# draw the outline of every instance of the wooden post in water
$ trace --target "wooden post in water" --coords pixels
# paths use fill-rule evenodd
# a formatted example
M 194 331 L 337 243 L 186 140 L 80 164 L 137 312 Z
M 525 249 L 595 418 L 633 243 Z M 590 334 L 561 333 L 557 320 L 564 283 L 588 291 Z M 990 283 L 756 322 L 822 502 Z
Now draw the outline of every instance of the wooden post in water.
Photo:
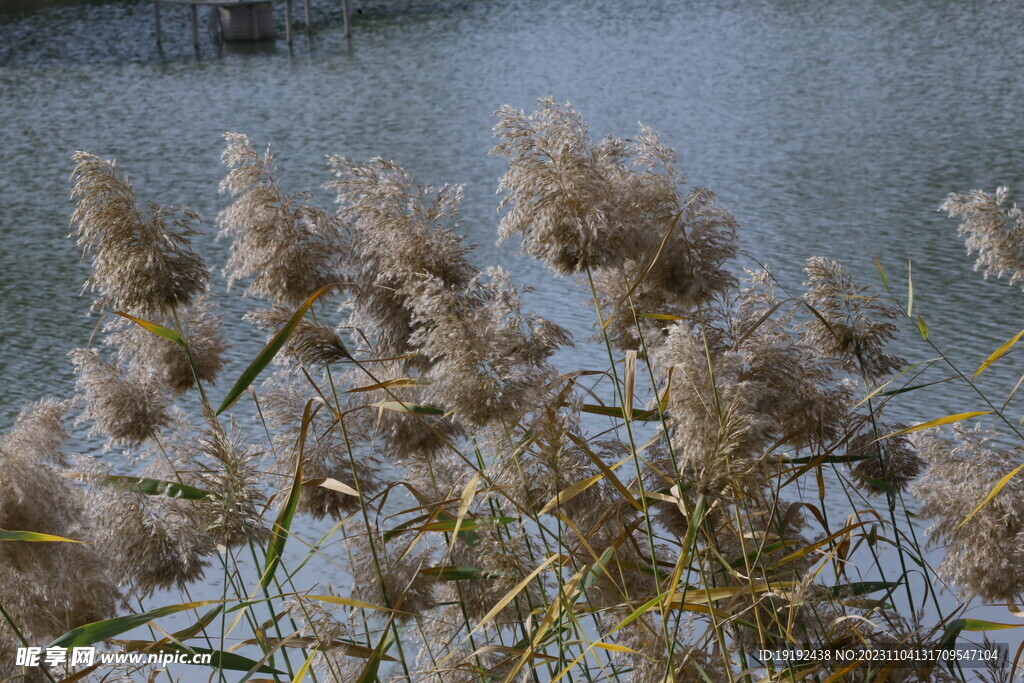
M 156 44 L 159 50 L 163 49 L 162 48 L 161 27 L 160 0 L 154 0 L 155 35 L 156 39 Z
M 307 31 L 311 30 L 311 19 L 310 0 L 304 0 L 304 4 L 305 20 Z
M 345 38 L 350 38 L 350 25 L 349 0 L 342 0 L 343 14 L 344 30 L 344 34 Z
M 200 49 L 197 5 L 191 2 L 190 7 L 191 23 L 194 48 L 198 55 Z
M 285 0 L 284 14 L 286 41 L 290 46 L 292 42 L 291 27 L 291 0 Z

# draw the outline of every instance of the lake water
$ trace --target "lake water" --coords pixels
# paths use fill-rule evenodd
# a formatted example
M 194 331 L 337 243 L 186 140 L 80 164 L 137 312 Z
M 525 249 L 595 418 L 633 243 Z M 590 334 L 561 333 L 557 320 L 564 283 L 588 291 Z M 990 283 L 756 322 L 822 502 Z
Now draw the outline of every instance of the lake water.
M 215 190 L 224 170 L 219 161 L 223 131 L 246 132 L 259 146 L 271 142 L 289 189 L 315 189 L 330 180 L 323 157 L 329 153 L 364 159 L 377 154 L 397 160 L 423 184 L 465 183 L 464 226 L 479 264 L 501 263 L 520 282 L 537 286 L 529 306 L 587 337 L 592 320 L 583 291 L 515 254 L 516 244 L 495 246 L 495 187 L 504 163 L 489 155 L 493 111 L 503 103 L 529 109 L 540 95 L 573 101 L 595 134 L 633 135 L 638 120 L 652 126 L 680 153 L 680 170 L 714 189 L 740 220 L 743 254 L 769 264 L 785 284 L 799 285 L 801 261 L 814 254 L 837 258 L 865 280 L 878 281 L 871 255 L 881 258 L 895 287 L 904 288 L 907 260 L 913 260 L 915 300 L 938 344 L 970 368 L 1021 328 L 1024 293 L 973 274 L 951 221 L 935 211 L 947 192 L 1008 185 L 1020 191 L 1024 177 L 1024 36 L 1024 6 L 1017 2 L 930 0 L 839 2 L 709 0 L 698 3 L 657 0 L 535 0 L 451 2 L 353 2 L 353 39 L 347 44 L 341 33 L 340 4 L 314 0 L 315 37 L 297 30 L 295 45 L 218 51 L 205 34 L 200 58 L 194 56 L 184 9 L 164 7 L 164 54 L 157 53 L 152 35 L 152 6 L 146 2 L 36 4 L 0 0 L 0 374 L 0 422 L 8 424 L 23 402 L 70 391 L 71 373 L 65 354 L 71 344 L 84 344 L 94 324 L 78 291 L 87 271 L 68 233 L 70 155 L 77 149 L 117 158 L 144 201 L 189 205 L 204 215 L 211 234 L 200 243 L 212 263 L 222 263 L 227 247 L 212 240 L 214 215 L 227 203 Z M 895 415 L 911 422 L 979 408 L 979 400 L 962 387 L 946 384 L 906 396 Z M 237 369 L 258 350 L 262 338 L 240 321 L 246 303 L 224 296 Z M 1013 355 L 987 373 L 985 387 L 1004 397 L 1021 372 Z M 578 367 L 603 367 L 603 350 L 583 346 L 561 360 Z M 934 355 L 908 336 L 901 348 L 912 361 Z

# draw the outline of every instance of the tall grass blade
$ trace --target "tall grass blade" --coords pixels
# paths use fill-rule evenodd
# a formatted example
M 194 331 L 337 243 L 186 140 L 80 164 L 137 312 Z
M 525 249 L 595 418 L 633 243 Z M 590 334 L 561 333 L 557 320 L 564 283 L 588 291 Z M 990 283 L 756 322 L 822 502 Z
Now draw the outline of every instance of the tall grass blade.
M 91 645 L 102 640 L 106 640 L 146 624 L 155 619 L 170 615 L 175 613 L 222 602 L 218 600 L 201 601 L 171 605 L 140 613 L 89 623 L 71 630 L 51 642 L 47 647 L 54 647 L 71 648 Z
M 912 262 L 908 262 L 908 288 L 907 313 L 908 318 L 913 316 L 914 292 L 912 274 Z
M 994 411 L 974 411 L 949 415 L 940 418 L 916 425 L 882 436 L 879 440 L 899 435 L 945 425 L 962 421 L 984 415 L 990 414 Z
M 957 529 L 961 528 L 971 519 L 986 505 L 993 499 L 1006 484 L 1024 468 L 1024 463 L 1014 469 L 1002 478 L 1000 480 L 971 513 L 954 528 Z
M 615 474 L 613 470 L 597 455 L 589 448 L 584 440 L 569 431 L 568 436 L 581 450 L 598 468 L 609 482 L 622 494 L 626 502 L 638 510 L 643 510 L 642 504 L 636 500 L 630 491 Z
M 886 291 L 891 293 L 891 291 L 884 269 L 876 254 L 873 258 L 881 280 Z
M 991 365 L 1013 348 L 1024 335 L 1024 328 L 1012 338 L 1006 342 L 993 352 L 989 356 L 979 367 L 974 374 L 975 379 Z
M 313 304 L 319 297 L 329 290 L 340 285 L 336 284 L 330 284 L 322 287 L 307 298 L 292 315 L 288 321 L 274 336 L 246 369 L 232 387 L 216 412 L 218 416 L 238 400 L 238 399 L 255 380 L 262 371 L 268 366 Z
M 58 542 L 77 543 L 81 544 L 85 542 L 54 535 L 28 531 L 6 530 L 0 529 L 0 541 L 44 542 Z
M 632 420 L 637 361 L 637 350 L 628 350 L 625 355 L 624 368 L 624 376 L 623 403 L 622 408 L 626 420 Z
M 299 501 L 302 490 L 302 465 L 308 428 L 312 417 L 313 400 L 309 400 L 306 404 L 300 428 L 299 445 L 292 485 L 288 497 L 282 506 L 273 528 L 273 535 L 267 549 L 265 560 L 265 568 L 260 580 L 260 587 L 266 589 L 270 584 L 279 565 Z
M 312 600 L 362 609 L 366 609 L 385 612 L 394 612 L 398 611 L 386 607 L 365 602 L 349 598 L 331 595 L 304 595 L 302 598 Z
M 356 498 L 360 497 L 358 491 L 351 486 L 333 478 L 317 478 L 307 480 L 303 482 L 302 486 L 307 487 L 316 486 L 348 495 Z
M 389 628 L 385 629 L 385 633 L 382 637 L 358 679 L 358 683 L 375 683 L 378 679 L 377 677 L 381 662 L 385 657 L 386 652 L 394 641 L 395 636 L 393 632 L 390 628 L 390 620 L 389 622 Z M 395 661 L 393 658 L 387 658 L 391 661 Z
M 491 622 L 500 612 L 512 602 L 518 594 L 546 568 L 553 562 L 563 557 L 558 554 L 551 554 L 544 561 L 533 570 L 521 581 L 496 602 L 492 608 L 474 627 L 470 633 L 471 636 Z
M 175 330 L 119 311 L 114 313 L 133 322 L 134 322 L 152 333 L 165 338 L 185 347 L 185 342 Z
M 403 377 L 379 382 L 370 385 L 362 386 L 346 390 L 344 393 L 354 393 L 372 391 L 384 389 L 406 388 L 416 386 L 429 385 L 433 381 L 429 378 Z
M 291 683 L 300 683 L 305 677 L 307 673 L 311 670 L 312 664 L 315 658 L 320 653 L 317 651 L 313 651 L 296 672 Z
M 480 481 L 480 473 L 475 473 L 471 478 L 464 488 L 460 497 L 460 502 L 455 523 L 445 558 L 446 562 L 452 551 L 462 524 L 476 494 L 478 485 Z

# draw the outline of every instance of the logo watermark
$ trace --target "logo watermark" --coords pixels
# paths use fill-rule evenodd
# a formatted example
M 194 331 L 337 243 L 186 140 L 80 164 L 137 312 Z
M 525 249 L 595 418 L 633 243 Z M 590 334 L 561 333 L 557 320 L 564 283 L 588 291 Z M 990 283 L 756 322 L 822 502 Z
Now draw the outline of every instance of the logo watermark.
M 113 665 L 118 664 L 156 665 L 165 667 L 171 664 L 190 664 L 209 665 L 212 660 L 212 653 L 167 652 L 153 653 L 115 653 L 98 651 L 96 647 L 19 647 L 16 656 L 16 665 L 20 667 L 58 666 L 63 665 L 72 666 L 91 666 L 95 664 Z

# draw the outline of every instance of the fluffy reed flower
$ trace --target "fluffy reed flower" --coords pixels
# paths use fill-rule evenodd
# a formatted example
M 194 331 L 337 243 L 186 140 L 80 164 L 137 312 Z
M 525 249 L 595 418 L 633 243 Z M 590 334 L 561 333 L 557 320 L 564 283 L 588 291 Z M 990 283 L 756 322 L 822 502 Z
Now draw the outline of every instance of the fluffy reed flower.
M 468 250 L 454 230 L 462 192 L 459 186 L 444 186 L 439 191 L 415 185 L 412 177 L 392 162 L 377 157 L 361 166 L 341 157 L 329 157 L 330 167 L 339 180 L 327 186 L 336 191 L 340 217 L 352 229 L 352 287 L 347 305 L 352 309 L 350 324 L 372 336 L 377 357 L 399 357 L 409 352 L 409 338 L 414 331 L 410 303 L 410 287 L 429 277 L 438 279 L 446 287 L 463 289 L 476 273 L 464 258 Z M 410 367 L 415 363 L 407 361 L 405 366 Z
M 389 547 L 377 528 L 372 530 L 372 541 L 360 519 L 346 522 L 346 543 L 349 547 L 353 580 L 353 597 L 364 602 L 390 607 L 410 614 L 422 614 L 435 605 L 434 589 L 436 584 L 431 577 L 420 572 L 426 567 L 430 556 L 429 549 L 402 556 Z M 397 614 L 396 619 L 403 621 L 410 619 L 409 614 Z
M 363 659 L 351 656 L 353 649 L 352 644 L 358 625 L 355 620 L 341 621 L 335 612 L 325 609 L 322 603 L 297 596 L 294 600 L 285 601 L 285 606 L 293 618 L 301 625 L 299 639 L 296 644 L 307 643 L 310 648 L 321 652 L 322 656 L 316 658 L 316 669 L 326 680 L 335 681 L 357 680 L 364 669 L 366 664 Z
M 803 299 L 821 316 L 812 316 L 806 326 L 806 340 L 826 357 L 834 359 L 848 372 L 860 375 L 871 381 L 883 378 L 903 365 L 903 359 L 886 352 L 887 343 L 897 334 L 897 326 L 890 321 L 899 317 L 896 308 L 880 303 L 869 288 L 858 286 L 837 262 L 813 256 L 805 265 L 808 290 Z
M 786 312 L 777 312 L 774 295 L 766 278 L 756 277 L 740 295 L 740 301 L 718 310 L 709 310 L 701 327 L 678 323 L 672 327 L 657 356 L 660 367 L 673 369 L 669 408 L 672 442 L 681 473 L 696 484 L 699 492 L 717 493 L 728 487 L 741 490 L 748 486 L 759 488 L 761 462 L 769 446 L 803 447 L 813 444 L 826 444 L 836 435 L 849 404 L 850 390 L 836 379 L 832 368 L 822 361 L 815 350 L 798 337 Z
M 997 432 L 963 428 L 958 425 L 954 429 L 954 438 L 936 434 L 927 434 L 918 438 L 918 450 L 927 464 L 925 471 L 911 486 L 911 491 L 921 502 L 920 516 L 933 520 L 928 532 L 931 542 L 945 544 L 946 553 L 937 570 L 940 575 L 961 587 L 968 597 L 977 596 L 988 602 L 1017 601 L 1024 591 L 1024 481 L 1018 476 L 1010 478 L 996 496 L 989 501 L 969 520 L 963 523 L 1002 478 L 1020 464 L 1024 448 L 1003 449 L 996 446 Z
M 119 359 L 133 377 L 143 378 L 146 383 L 154 382 L 178 395 L 194 387 L 196 378 L 205 383 L 215 383 L 220 371 L 228 361 L 225 356 L 228 346 L 222 335 L 223 316 L 215 314 L 213 307 L 205 295 L 179 313 L 179 317 L 183 330 L 183 337 L 188 345 L 188 353 L 180 344 L 156 335 L 136 324 L 122 319 L 111 323 L 108 327 L 111 332 L 104 341 L 118 349 Z M 173 321 L 152 321 L 162 323 L 173 328 Z M 190 352 L 193 364 L 188 361 Z
M 103 522 L 96 535 L 96 542 L 107 549 L 110 558 L 109 571 L 118 581 L 130 585 L 137 597 L 146 598 L 156 590 L 179 589 L 201 578 L 209 563 L 206 558 L 215 552 L 214 538 L 206 531 L 203 517 L 195 501 L 138 493 L 125 485 L 92 486 L 88 494 L 90 512 Z M 104 467 L 95 462 L 83 466 L 92 480 L 108 475 Z
M 906 435 L 899 435 L 877 440 L 882 437 L 905 428 L 907 426 L 898 423 L 879 427 L 877 433 L 873 430 L 867 430 L 851 438 L 847 446 L 847 456 L 867 456 L 851 466 L 850 470 L 856 485 L 874 495 L 888 493 L 887 486 L 896 491 L 903 491 L 920 474 L 924 464 Z
M 112 308 L 147 317 L 167 314 L 178 306 L 186 305 L 207 289 L 209 274 L 201 257 L 192 251 L 190 241 L 198 232 L 194 226 L 202 220 L 193 211 L 152 205 L 145 210 L 137 203 L 133 189 L 127 178 L 119 174 L 116 164 L 84 152 L 76 152 L 72 158 L 76 165 L 72 177 L 74 184 L 71 196 L 79 201 L 72 217 L 73 233 L 85 255 L 92 257 L 93 269 L 85 287 L 101 294 L 93 306 L 94 310 Z
M 226 132 L 227 145 L 221 159 L 231 170 L 220 186 L 221 192 L 229 193 L 235 201 L 218 215 L 220 235 L 232 238 L 231 255 L 224 269 L 229 285 L 240 279 L 254 276 L 246 295 L 266 298 L 274 305 L 295 308 L 312 293 L 325 285 L 344 281 L 340 269 L 348 251 L 337 220 L 327 212 L 309 204 L 309 194 L 286 194 L 280 186 L 269 148 L 261 157 L 245 135 Z
M 420 683 L 477 683 L 483 680 L 505 680 L 519 657 L 502 651 L 500 631 L 496 629 L 485 629 L 474 634 L 472 644 L 465 642 L 459 631 L 465 619 L 458 604 L 440 605 L 429 616 L 423 619 L 423 627 L 417 639 L 422 643 L 415 662 L 414 680 Z M 516 678 L 517 683 L 531 679 L 529 667 L 524 667 L 525 671 Z
M 667 327 L 664 322 L 634 315 L 649 313 L 692 319 L 696 308 L 736 285 L 736 277 L 725 268 L 727 262 L 735 256 L 737 247 L 735 222 L 727 210 L 717 205 L 714 195 L 704 187 L 692 190 L 675 218 L 659 223 L 646 223 L 646 230 L 637 236 L 637 241 L 643 240 L 644 247 L 634 256 L 613 267 L 597 269 L 592 275 L 602 316 L 607 317 L 605 332 L 611 345 L 621 349 L 636 349 L 643 344 L 652 349 L 664 341 Z
M 526 534 L 514 528 L 501 528 L 486 518 L 474 530 L 475 538 L 472 546 L 460 541 L 456 542 L 451 557 L 450 565 L 482 569 L 481 578 L 459 582 L 457 587 L 449 581 L 439 586 L 438 602 L 461 601 L 464 605 L 472 623 L 478 622 L 540 563 L 530 552 Z M 531 611 L 546 603 L 539 584 L 534 580 L 512 602 L 494 617 L 493 623 L 500 625 L 516 624 L 527 618 Z
M 334 480 L 370 496 L 379 486 L 378 471 L 380 467 L 379 459 L 369 450 L 361 447 L 361 435 L 350 433 L 347 440 L 341 425 L 325 411 L 316 411 L 308 428 L 306 441 L 301 451 L 304 480 Z M 271 473 L 278 478 L 282 485 L 287 485 L 294 475 L 296 462 L 300 452 L 299 436 L 307 396 L 302 387 L 294 378 L 284 373 L 278 373 L 265 383 L 261 398 L 262 411 L 270 426 L 279 431 L 274 440 L 277 458 Z M 358 510 L 362 500 L 347 493 L 324 486 L 303 486 L 298 509 L 318 519 L 326 517 L 342 520 Z M 359 449 L 350 460 L 348 448 Z
M 431 378 L 422 376 L 424 366 L 429 367 L 420 357 L 363 366 L 346 374 L 341 383 L 351 387 L 346 404 L 346 428 L 350 434 L 357 434 L 360 441 L 370 443 L 391 461 L 406 467 L 412 467 L 442 458 L 464 433 L 463 425 L 451 414 L 445 413 L 440 407 L 430 405 L 424 386 Z M 372 368 L 373 378 L 366 375 L 366 368 Z
M 371 357 L 400 359 L 373 367 L 374 376 L 383 382 L 402 381 L 405 386 L 361 394 L 360 399 L 368 403 L 420 405 L 427 401 L 423 386 L 406 384 L 406 378 L 422 379 L 432 362 L 417 350 L 412 338 L 423 321 L 414 320 L 413 301 L 428 280 L 450 290 L 463 291 L 478 272 L 464 258 L 468 250 L 454 229 L 461 195 L 460 187 L 446 186 L 437 191 L 416 185 L 412 177 L 392 162 L 377 158 L 361 166 L 340 157 L 328 158 L 338 180 L 329 186 L 338 192 L 339 214 L 352 231 L 352 283 L 346 305 L 352 311 L 348 324 L 366 333 Z M 449 417 L 385 410 L 378 415 L 374 430 L 381 435 L 391 457 L 404 461 L 434 457 L 459 431 L 459 424 Z M 363 370 L 348 377 L 358 387 L 368 384 Z
M 1002 277 L 1004 273 L 1011 273 L 1010 285 L 1024 279 L 1024 216 L 1015 202 L 1009 209 L 1004 206 L 1009 196 L 1008 187 L 999 187 L 993 196 L 981 190 L 973 190 L 966 194 L 951 193 L 939 208 L 953 218 L 960 217 L 959 235 L 966 236 L 965 246 L 969 255 L 977 252 L 978 256 L 974 270 L 984 269 L 985 278 L 991 275 Z
M 308 366 L 325 365 L 352 358 L 339 334 L 332 328 L 304 317 L 295 327 L 276 358 L 286 359 Z M 271 335 L 275 334 L 284 327 L 294 312 L 278 306 L 274 308 L 251 311 L 245 316 L 248 320 Z
M 423 389 L 429 403 L 441 406 L 469 424 L 481 426 L 496 421 L 515 423 L 521 415 L 532 409 L 555 371 L 545 362 L 556 348 L 570 343 L 570 337 L 564 329 L 537 316 L 524 319 L 518 293 L 512 286 L 508 274 L 499 269 L 489 269 L 488 280 L 474 278 L 463 291 L 448 289 L 439 278 L 423 278 L 411 300 L 412 320 L 415 330 L 409 341 L 431 364 L 428 374 L 430 381 Z
M 65 423 L 65 416 L 68 409 L 68 403 L 47 399 L 27 405 L 21 410 L 13 428 L 0 439 L 0 444 L 10 452 L 19 453 L 28 460 L 33 460 L 51 465 L 65 465 L 65 459 L 60 449 L 69 436 Z
M 0 583 L 0 603 L 31 645 L 43 644 L 77 626 L 112 617 L 122 605 L 121 596 L 108 572 L 108 549 L 96 543 L 96 530 L 80 490 L 59 474 L 67 465 L 60 449 L 67 436 L 62 418 L 68 404 L 42 400 L 23 409 L 13 428 L 0 439 L 0 529 L 39 532 L 78 540 L 84 543 L 48 543 L 10 542 L 0 543 L 0 565 L 3 569 L 3 579 Z M 15 641 L 14 633 L 4 618 L 0 623 L 0 676 L 15 675 L 13 652 L 7 653 L 7 646 Z
M 261 451 L 247 443 L 234 423 L 229 430 L 224 428 L 210 411 L 206 413 L 207 426 L 200 439 L 198 453 L 193 456 L 197 486 L 213 494 L 213 499 L 202 501 L 198 506 L 199 512 L 205 522 L 205 529 L 217 544 L 230 548 L 250 542 L 258 544 L 269 538 L 269 532 L 260 515 L 260 510 L 265 497 L 259 486 L 262 474 L 258 468 Z
M 705 188 L 692 189 L 685 198 L 679 190 L 684 181 L 675 171 L 676 155 L 645 125 L 637 139 L 630 141 L 611 138 L 592 144 L 587 134 L 587 126 L 569 104 L 561 108 L 550 98 L 540 100 L 538 110 L 530 116 L 506 106 L 499 110 L 495 134 L 501 141 L 493 151 L 508 158 L 509 169 L 501 180 L 502 208 L 508 209 L 499 228 L 502 241 L 517 234 L 522 236 L 524 252 L 547 263 L 559 275 L 592 270 L 601 308 L 613 317 L 606 331 L 615 346 L 635 349 L 638 343 L 634 320 L 623 305 L 629 302 L 640 311 L 682 316 L 736 282 L 723 265 L 737 253 L 736 224 L 729 212 L 715 203 L 713 194 Z M 660 342 L 660 334 L 650 334 L 653 343 Z M 660 326 L 647 323 L 654 333 Z
M 616 231 L 607 221 L 611 191 L 606 164 L 619 156 L 618 145 L 614 143 L 597 147 L 590 141 L 586 124 L 570 105 L 559 107 L 552 97 L 538 100 L 538 111 L 529 115 L 505 105 L 495 113 L 499 120 L 494 133 L 501 141 L 492 151 L 509 159 L 509 169 L 500 181 L 499 190 L 506 193 L 499 208 L 509 208 L 499 228 L 501 241 L 519 233 L 523 239 L 523 252 L 546 263 L 559 274 L 572 274 L 619 259 L 618 253 L 627 245 L 629 236 Z
M 569 382 L 552 387 L 541 397 L 522 425 L 526 436 L 520 441 L 512 440 L 504 430 L 495 429 L 481 445 L 481 450 L 489 455 L 490 465 L 488 472 L 495 486 L 504 491 L 522 510 L 537 513 L 562 490 L 600 473 L 591 457 L 611 464 L 626 457 L 629 449 L 622 443 L 614 440 L 587 441 L 580 422 L 580 408 L 582 403 Z M 558 513 L 568 518 L 588 543 L 599 545 L 608 541 L 607 534 L 620 520 L 616 512 L 621 500 L 618 494 L 609 490 L 608 482 L 602 479 L 558 506 Z
M 84 397 L 85 407 L 78 419 L 84 421 L 93 421 L 94 425 L 89 434 L 100 433 L 108 437 L 108 446 L 122 445 L 137 446 L 151 437 L 169 422 L 167 397 L 158 391 L 153 385 L 122 371 L 118 367 L 103 361 L 96 350 L 75 349 L 70 354 L 77 375 L 76 388 Z

